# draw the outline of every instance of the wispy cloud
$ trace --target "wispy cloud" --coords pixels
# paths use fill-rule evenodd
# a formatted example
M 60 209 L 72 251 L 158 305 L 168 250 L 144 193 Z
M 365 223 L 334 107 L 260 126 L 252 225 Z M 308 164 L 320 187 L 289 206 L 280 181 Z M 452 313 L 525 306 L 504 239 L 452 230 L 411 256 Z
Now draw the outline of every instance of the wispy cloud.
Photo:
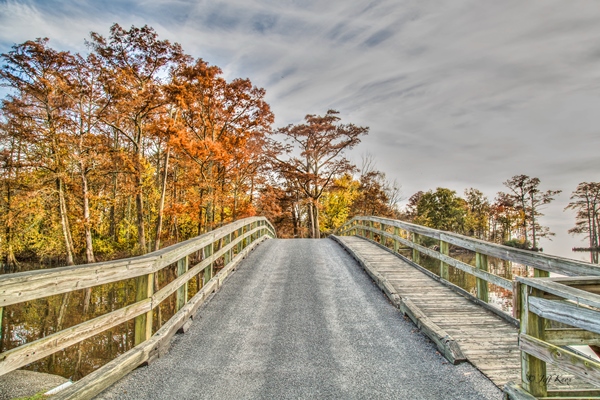
M 323 113 L 329 108 L 340 109 L 345 120 L 371 127 L 371 132 L 353 156 L 368 150 L 378 157 L 378 166 L 402 184 L 406 195 L 444 185 L 461 192 L 465 187 L 478 187 L 491 196 L 503 188 L 501 182 L 518 172 L 540 177 L 544 186 L 571 192 L 579 181 L 600 179 L 600 159 L 597 155 L 600 140 L 600 9 L 596 2 L 583 0 L 488 1 L 396 0 L 357 1 L 195 0 L 163 1 L 153 0 L 103 1 L 0 1 L 0 47 L 5 52 L 13 43 L 47 35 L 58 48 L 85 51 L 83 40 L 92 31 L 107 33 L 110 24 L 153 26 L 162 37 L 181 43 L 188 52 L 222 68 L 228 78 L 247 77 L 266 89 L 279 126 L 299 121 L 306 113 Z M 569 196 L 565 194 L 548 213 L 557 219 Z

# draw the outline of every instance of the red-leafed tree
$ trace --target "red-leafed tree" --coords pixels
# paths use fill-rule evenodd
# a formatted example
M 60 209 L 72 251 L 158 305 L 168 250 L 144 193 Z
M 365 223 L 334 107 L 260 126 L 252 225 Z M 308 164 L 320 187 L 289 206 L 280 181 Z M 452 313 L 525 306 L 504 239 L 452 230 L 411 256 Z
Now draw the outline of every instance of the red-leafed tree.
M 301 190 L 307 201 L 310 237 L 315 238 L 320 238 L 319 215 L 319 200 L 325 191 L 332 183 L 334 178 L 348 172 L 354 171 L 356 167 L 349 162 L 343 155 L 344 151 L 352 148 L 360 142 L 360 136 L 368 134 L 368 127 L 362 127 L 351 124 L 342 124 L 336 110 L 329 110 L 324 116 L 314 115 L 307 115 L 304 123 L 279 128 L 278 133 L 284 135 L 287 145 L 282 148 L 290 156 L 286 159 L 277 159 L 281 172 L 285 179 L 293 181 Z

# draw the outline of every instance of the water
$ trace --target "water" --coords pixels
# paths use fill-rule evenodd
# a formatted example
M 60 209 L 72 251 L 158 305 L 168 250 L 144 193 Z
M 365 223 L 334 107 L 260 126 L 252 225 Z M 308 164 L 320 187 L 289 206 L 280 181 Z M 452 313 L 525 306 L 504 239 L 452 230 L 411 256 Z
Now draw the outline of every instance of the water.
M 5 307 L 0 345 L 0 353 L 15 348 L 126 306 L 135 303 L 135 278 L 123 281 L 44 298 Z M 134 321 L 130 320 L 40 360 L 27 365 L 23 369 L 54 374 L 77 380 L 97 369 L 134 347 Z M 176 313 L 176 294 L 174 293 L 153 310 L 153 332 L 155 332 Z M 161 289 L 176 278 L 177 264 L 173 264 L 156 273 L 155 291 Z M 202 286 L 202 276 L 197 276 L 188 282 L 188 299 L 192 298 Z M 223 266 L 223 259 L 215 260 L 215 273 Z M 200 261 L 201 256 L 190 257 L 190 266 Z

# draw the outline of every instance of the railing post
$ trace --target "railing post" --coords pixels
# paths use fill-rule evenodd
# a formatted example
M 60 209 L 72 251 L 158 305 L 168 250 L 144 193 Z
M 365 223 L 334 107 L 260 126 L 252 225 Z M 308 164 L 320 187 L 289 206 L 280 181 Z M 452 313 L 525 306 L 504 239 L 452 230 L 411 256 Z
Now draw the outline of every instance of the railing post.
M 413 248 L 412 255 L 412 261 L 417 264 L 420 264 L 420 253 L 417 249 Z M 412 233 L 412 242 L 416 244 L 420 244 L 420 235 L 413 232 Z
M 153 309 L 144 314 L 135 317 L 134 326 L 135 331 L 134 334 L 134 346 L 135 346 L 149 339 L 152 335 L 152 323 Z M 153 274 L 148 274 L 136 278 L 136 302 L 144 300 L 152 296 L 154 291 L 154 278 Z
M 230 263 L 233 257 L 233 247 L 232 247 L 225 253 L 224 258 L 225 256 L 225 260 L 224 264 L 226 265 Z M 232 232 L 227 235 L 226 245 L 229 245 L 232 241 L 233 236 L 233 232 Z
M 477 293 L 477 297 L 481 300 L 487 303 L 489 299 L 488 290 L 488 282 L 485 280 L 480 278 L 476 278 Z M 477 268 L 487 272 L 488 270 L 488 256 L 480 253 L 476 253 L 476 266 Z
M 371 219 L 371 221 L 369 221 L 369 225 L 371 229 L 369 231 L 369 238 L 372 240 L 374 240 L 374 233 L 373 231 L 374 227 L 374 223 Z
M 381 245 L 386 246 L 386 236 L 382 233 L 380 233 L 380 244 L 383 244 Z M 386 232 L 386 225 L 382 223 L 380 223 L 380 231 L 385 232 Z
M 546 363 L 533 356 L 521 350 L 521 373 L 522 387 L 532 395 L 536 397 L 547 397 L 546 367 Z M 525 284 L 520 284 L 520 292 L 521 304 L 520 311 L 520 333 L 544 340 L 544 319 L 529 311 L 529 296 L 535 296 L 541 294 L 540 290 L 529 287 Z
M 209 266 L 207 266 L 204 270 L 204 284 L 205 284 L 212 279 L 213 273 L 213 262 L 211 262 Z M 204 255 L 204 259 L 211 257 L 212 257 L 213 251 L 213 247 L 214 243 L 211 243 L 211 244 L 203 248 Z
M 0 307 L 0 354 L 3 350 L 3 308 L 5 307 Z
M 176 296 L 176 311 L 179 311 L 184 306 L 187 301 L 188 293 L 188 282 L 177 289 Z M 190 257 L 186 256 L 181 259 L 177 261 L 177 276 L 181 276 L 187 272 L 189 267 L 189 258 Z
M 393 241 L 394 247 L 394 253 L 398 253 L 399 243 L 397 239 L 395 237 Z M 395 236 L 399 236 L 399 229 L 398 227 L 394 227 L 394 234 Z
M 238 254 L 240 254 L 243 248 L 243 240 L 239 240 L 237 244 L 237 250 Z M 238 233 L 237 238 L 241 238 L 243 235 L 243 227 L 242 227 L 238 229 Z
M 445 280 L 449 282 L 449 271 L 448 264 L 442 261 L 440 261 L 440 277 Z M 439 245 L 439 253 L 448 256 L 449 254 L 449 245 L 446 241 L 440 240 Z

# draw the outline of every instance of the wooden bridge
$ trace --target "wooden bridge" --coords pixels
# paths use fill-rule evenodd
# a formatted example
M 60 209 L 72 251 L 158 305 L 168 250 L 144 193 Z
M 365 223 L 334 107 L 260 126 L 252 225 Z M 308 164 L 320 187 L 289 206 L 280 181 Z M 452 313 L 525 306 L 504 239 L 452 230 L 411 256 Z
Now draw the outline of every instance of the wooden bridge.
M 476 367 L 510 398 L 600 398 L 600 362 L 571 346 L 600 346 L 600 268 L 592 264 L 515 249 L 399 221 L 374 217 L 357 217 L 342 227 L 332 238 L 358 262 L 394 305 L 434 342 L 440 352 L 452 364 L 467 362 Z M 117 261 L 0 276 L 0 321 L 5 335 L 15 335 L 16 328 L 9 317 L 11 308 L 51 296 L 63 296 L 130 280 L 135 282 L 134 300 L 124 301 L 118 308 L 0 353 L 0 376 L 63 351 L 112 328 L 132 320 L 133 347 L 53 396 L 62 399 L 94 397 L 140 365 L 153 362 L 167 351 L 176 332 L 185 332 L 202 304 L 223 285 L 225 279 L 262 240 L 277 236 L 274 229 L 265 218 L 255 217 L 236 222 L 204 235 L 144 256 Z M 521 265 L 525 275 L 509 279 L 511 275 L 505 268 L 512 263 Z M 511 300 L 511 307 L 497 307 L 499 292 L 505 302 Z M 475 281 L 473 286 L 455 284 L 457 278 Z M 161 311 L 168 299 L 174 304 L 173 312 Z M 491 268 L 502 263 L 505 269 Z

